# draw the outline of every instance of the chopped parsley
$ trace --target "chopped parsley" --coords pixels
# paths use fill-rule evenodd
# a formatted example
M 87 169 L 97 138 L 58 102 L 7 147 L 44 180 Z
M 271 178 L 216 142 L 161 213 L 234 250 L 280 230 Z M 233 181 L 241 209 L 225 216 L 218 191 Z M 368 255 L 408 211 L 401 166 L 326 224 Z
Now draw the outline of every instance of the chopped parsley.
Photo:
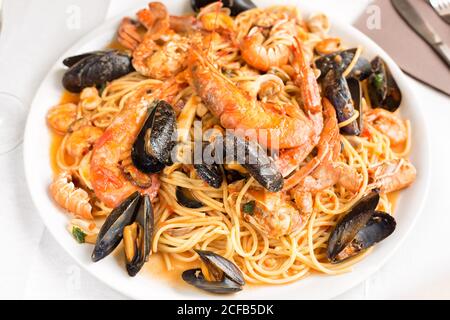
M 381 89 L 383 86 L 384 82 L 384 78 L 383 74 L 379 73 L 380 74 L 375 74 L 374 77 L 373 82 L 375 86 L 377 89 Z
M 252 215 L 254 213 L 255 207 L 255 201 L 251 201 L 243 205 L 243 209 L 244 213 Z
M 74 226 L 72 229 L 72 234 L 76 241 L 81 244 L 85 243 L 85 237 L 88 235 L 82 231 L 79 227 Z

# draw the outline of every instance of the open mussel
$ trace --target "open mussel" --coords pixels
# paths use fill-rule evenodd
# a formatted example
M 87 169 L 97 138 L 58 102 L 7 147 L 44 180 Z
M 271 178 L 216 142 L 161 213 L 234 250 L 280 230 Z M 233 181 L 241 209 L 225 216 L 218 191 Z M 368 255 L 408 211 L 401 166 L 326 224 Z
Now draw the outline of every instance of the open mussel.
M 215 253 L 208 251 L 195 250 L 199 256 L 202 262 L 201 269 L 193 269 L 183 272 L 182 277 L 184 281 L 200 289 L 217 294 L 227 294 L 241 291 L 245 283 L 242 272 L 239 269 L 233 262 Z
M 174 135 L 176 128 L 176 115 L 171 105 L 161 99 L 153 103 L 149 108 L 149 114 L 132 148 L 131 156 L 134 166 L 142 172 L 147 173 L 157 173 L 163 170 L 166 165 L 170 163 L 170 158 L 172 150 L 175 145 Z
M 123 229 L 134 221 L 136 216 L 136 209 L 140 201 L 140 196 L 138 192 L 136 192 L 131 195 L 112 211 L 100 229 L 97 239 L 95 247 L 92 254 L 92 260 L 95 262 L 99 261 L 107 256 L 118 246 L 122 239 L 123 235 Z
M 387 65 L 380 57 L 377 57 L 371 62 L 372 72 L 368 80 L 368 90 L 371 103 L 373 108 L 382 108 L 394 113 L 400 106 L 402 99 L 402 95 L 400 90 Z
M 341 123 L 345 122 L 352 118 L 355 114 L 355 109 L 359 109 L 360 113 L 362 110 L 361 105 L 362 93 L 359 81 L 350 77 L 349 82 L 339 73 L 335 70 L 330 70 L 323 79 L 322 83 L 324 90 L 324 94 L 334 107 L 336 111 L 338 122 Z M 360 126 L 362 117 L 361 114 L 359 118 L 341 129 L 341 133 L 347 135 L 360 135 L 361 131 L 361 127 Z M 352 90 L 350 90 L 349 83 L 351 83 Z
M 148 259 L 151 249 L 154 226 L 154 220 L 152 206 L 148 195 L 141 196 L 139 192 L 135 192 L 114 209 L 107 218 L 100 230 L 92 255 L 92 261 L 97 262 L 109 255 L 120 243 L 124 238 L 124 244 L 126 259 L 126 266 L 129 276 L 135 276 Z
M 375 210 L 380 199 L 377 191 L 372 191 L 371 193 L 359 201 L 341 221 L 336 226 L 331 234 L 328 242 L 327 257 L 331 263 L 339 263 L 354 256 L 380 242 L 386 238 L 394 232 L 396 225 L 395 219 L 389 214 Z
M 129 275 L 133 277 L 139 272 L 147 260 L 150 254 L 152 242 L 154 225 L 154 217 L 151 202 L 148 195 L 142 196 L 140 205 L 139 205 L 135 220 L 132 224 L 125 227 L 123 231 L 123 235 L 126 261 L 126 267 Z
M 226 163 L 236 162 L 246 169 L 255 180 L 266 189 L 271 192 L 279 192 L 283 187 L 284 183 L 284 179 L 272 158 L 268 156 L 266 151 L 256 142 L 247 140 L 230 133 L 228 133 L 224 139 L 225 153 L 225 157 Z
M 316 67 L 321 71 L 321 76 L 320 74 L 319 80 L 321 80 L 327 75 L 330 70 L 335 70 L 339 74 L 343 74 L 349 67 L 354 60 L 357 50 L 358 49 L 355 48 L 337 52 L 320 57 L 315 62 Z M 363 57 L 359 57 L 357 61 L 350 72 L 347 77 L 351 77 L 362 81 L 366 79 L 370 76 L 371 72 L 371 65 L 369 61 Z
M 256 6 L 252 1 L 248 0 L 222 0 L 223 6 L 230 9 L 231 10 L 231 14 L 232 16 L 236 16 L 240 13 L 251 9 L 256 8 Z M 191 6 L 193 10 L 197 12 L 202 8 L 212 3 L 217 2 L 217 0 L 191 0 Z
M 193 209 L 197 209 L 202 207 L 205 205 L 197 199 L 195 197 L 192 193 L 191 190 L 181 187 L 178 186 L 176 190 L 176 197 L 179 204 L 185 207 Z
M 62 81 L 64 88 L 73 93 L 79 93 L 85 88 L 95 86 L 99 87 L 104 85 L 109 82 L 128 74 L 134 70 L 131 61 L 131 57 L 128 55 L 115 50 L 110 50 L 108 51 L 100 51 L 79 55 L 72 57 L 66 58 L 63 63 L 70 68 L 65 73 Z

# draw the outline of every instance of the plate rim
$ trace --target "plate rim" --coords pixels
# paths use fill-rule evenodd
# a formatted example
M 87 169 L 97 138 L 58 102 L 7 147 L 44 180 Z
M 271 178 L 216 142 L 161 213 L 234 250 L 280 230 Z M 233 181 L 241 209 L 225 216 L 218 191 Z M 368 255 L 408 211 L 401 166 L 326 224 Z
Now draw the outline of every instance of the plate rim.
M 25 126 L 23 158 L 27 187 L 30 192 L 33 203 L 46 227 L 54 239 L 75 262 L 95 278 L 122 295 L 135 299 L 144 299 L 142 295 L 134 293 L 132 289 L 126 288 L 115 282 L 109 282 L 107 278 L 91 268 L 74 252 L 70 248 L 64 241 L 60 240 L 56 232 L 50 226 L 49 217 L 43 213 L 44 209 L 40 207 L 40 201 L 33 191 L 32 175 L 33 167 L 28 159 L 32 159 L 30 147 L 32 133 L 33 111 L 38 107 L 37 102 L 39 94 L 44 86 L 64 57 L 75 51 L 92 40 L 101 36 L 102 32 L 118 24 L 123 17 L 137 11 L 141 6 L 125 10 L 120 14 L 106 20 L 77 41 L 59 57 L 42 79 L 41 84 L 33 96 Z M 431 183 L 431 168 L 430 137 L 427 122 L 422 120 L 421 125 L 425 130 L 420 134 L 424 150 L 426 154 L 420 174 L 424 180 L 423 185 L 424 194 L 408 228 L 401 237 L 382 257 L 377 263 L 375 267 L 365 271 L 362 276 L 348 285 L 343 285 L 339 288 L 325 292 L 319 297 L 313 298 L 326 299 L 334 298 L 358 285 L 378 271 L 398 250 L 409 235 L 423 211 Z M 408 107 L 413 109 L 417 119 L 423 119 L 423 112 L 417 99 L 416 94 L 411 88 L 411 83 L 401 69 L 385 51 L 375 42 L 352 25 L 333 18 L 328 15 L 332 26 L 343 30 L 347 33 L 354 34 L 354 38 L 370 44 L 381 54 L 395 75 L 401 78 L 396 78 L 400 85 L 408 89 L 410 99 L 417 101 Z M 306 3 L 294 4 L 302 11 L 315 12 L 314 7 Z M 229 296 L 212 296 L 205 294 L 203 299 L 215 299 L 219 298 L 230 299 L 242 299 L 239 295 Z M 261 300 L 277 300 L 286 298 L 266 297 Z M 171 298 L 176 300 L 183 299 L 192 300 L 189 296 Z M 323 276 L 327 277 L 340 277 L 338 276 Z

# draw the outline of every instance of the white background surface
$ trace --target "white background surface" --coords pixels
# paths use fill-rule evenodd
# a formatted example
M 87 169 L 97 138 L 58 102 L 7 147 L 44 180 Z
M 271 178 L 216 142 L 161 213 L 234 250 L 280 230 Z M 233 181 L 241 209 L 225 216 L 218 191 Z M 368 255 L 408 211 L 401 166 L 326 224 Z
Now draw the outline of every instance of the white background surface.
M 447 248 L 450 217 L 449 191 L 450 171 L 448 161 L 450 154 L 450 99 L 411 79 L 411 84 L 426 115 L 432 143 L 432 188 L 424 211 L 412 233 L 393 258 L 378 272 L 364 283 L 337 298 L 346 299 L 402 299 L 431 298 L 450 299 L 450 253 Z M 25 183 L 22 160 L 22 147 L 0 157 L 0 235 L 0 251 L 3 257 L 0 267 L 0 298 L 124 299 L 125 297 L 101 283 L 80 269 L 46 231 L 32 203 Z M 146 0 L 96 0 L 4 0 L 4 27 L 0 36 L 0 91 L 12 93 L 21 98 L 25 105 L 29 105 L 40 82 L 56 58 L 84 34 L 107 18 L 116 15 L 128 8 L 146 4 Z M 314 5 L 339 19 L 350 23 L 360 15 L 370 0 L 315 0 Z M 69 28 L 67 23 L 78 9 L 81 17 L 79 28 Z

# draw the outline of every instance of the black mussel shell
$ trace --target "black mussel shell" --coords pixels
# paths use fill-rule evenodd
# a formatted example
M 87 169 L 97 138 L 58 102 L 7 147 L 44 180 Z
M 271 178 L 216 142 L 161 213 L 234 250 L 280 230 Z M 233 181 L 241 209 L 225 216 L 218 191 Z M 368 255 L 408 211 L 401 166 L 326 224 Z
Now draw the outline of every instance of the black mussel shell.
M 277 192 L 282 190 L 284 183 L 284 179 L 272 158 L 268 156 L 266 151 L 256 142 L 247 140 L 229 133 L 225 136 L 225 147 L 226 163 L 236 162 L 243 166 L 255 180 L 270 192 Z M 218 138 L 215 142 L 221 143 Z
M 355 78 L 347 78 L 347 82 L 348 86 L 351 96 L 354 108 L 356 110 L 359 112 L 359 116 L 357 120 L 355 121 L 357 124 L 359 130 L 359 134 L 361 134 L 363 130 L 364 121 L 363 120 L 364 112 L 362 103 L 363 93 L 361 82 L 359 81 Z
M 322 82 L 324 90 L 324 94 L 335 108 L 339 124 L 340 123 L 344 122 L 353 117 L 355 113 L 355 109 L 347 80 L 334 70 L 330 70 L 325 77 Z M 355 121 L 350 124 L 340 129 L 341 133 L 345 135 L 360 135 L 361 132 L 357 121 Z
M 196 199 L 191 192 L 191 191 L 185 188 L 177 186 L 176 193 L 177 200 L 179 203 L 181 205 L 188 208 L 196 209 L 200 208 L 204 206 L 204 204 Z
M 142 242 L 136 245 L 136 252 L 134 257 L 131 262 L 127 261 L 126 266 L 128 274 L 133 277 L 139 272 L 149 257 L 152 245 L 153 234 L 154 228 L 154 216 L 152 207 L 150 199 L 148 195 L 141 196 L 141 200 L 137 211 L 136 217 L 134 222 L 138 225 L 139 232 L 143 232 Z
M 323 56 L 316 60 L 315 63 L 316 67 L 321 71 L 321 76 L 320 74 L 319 80 L 321 80 L 327 75 L 330 70 L 335 70 L 337 74 L 342 74 L 349 67 L 355 56 L 357 50 L 358 49 L 355 48 L 337 52 Z M 366 79 L 370 76 L 371 72 L 371 66 L 368 60 L 362 57 L 360 57 L 348 76 L 348 77 L 352 77 L 362 81 Z
M 217 189 L 221 187 L 223 180 L 223 175 L 219 165 L 214 163 L 212 164 L 207 164 L 201 163 L 203 164 L 194 164 L 194 167 L 198 176 L 210 186 Z
M 350 73 L 347 77 L 350 78 L 354 78 L 360 81 L 363 81 L 369 77 L 371 73 L 371 65 L 368 59 L 364 58 L 365 57 L 360 57 L 353 68 Z
M 223 6 L 230 9 L 231 11 L 231 15 L 234 16 L 238 15 L 240 13 L 251 9 L 256 8 L 256 6 L 252 1 L 248 0 L 222 0 Z M 191 6 L 193 10 L 197 12 L 202 8 L 214 2 L 217 2 L 217 0 L 191 0 Z
M 373 108 L 382 108 L 394 113 L 400 106 L 402 99 L 402 95 L 400 90 L 388 67 L 380 57 L 376 57 L 371 63 L 372 67 L 372 73 L 368 80 L 368 90 L 371 103 Z
M 104 51 L 94 51 L 96 52 L 91 52 L 78 55 L 69 57 L 64 59 L 63 62 L 64 65 L 69 68 L 71 67 L 80 61 L 90 56 L 98 54 L 100 54 Z
M 330 236 L 328 243 L 327 256 L 330 261 L 334 263 L 340 262 L 350 257 L 382 240 L 392 233 L 395 228 L 395 221 L 391 216 L 387 217 L 379 212 L 375 211 L 380 198 L 377 190 L 375 190 L 360 200 L 340 222 L 336 226 Z M 344 250 L 348 251 L 343 255 Z
M 222 281 L 217 281 L 211 282 L 206 280 L 201 272 L 201 269 L 191 269 L 183 272 L 182 277 L 184 281 L 198 288 L 211 293 L 216 294 L 230 294 L 238 292 L 242 290 L 242 286 L 232 281 L 225 277 Z
M 353 239 L 340 254 L 330 261 L 333 263 L 339 263 L 352 257 L 380 242 L 388 237 L 395 231 L 396 223 L 395 218 L 386 213 L 378 211 L 368 211 L 371 213 L 371 217 L 363 228 L 357 233 Z
M 123 236 L 123 229 L 134 221 L 136 216 L 136 209 L 141 197 L 137 191 L 131 195 L 112 211 L 100 229 L 92 256 L 92 260 L 96 262 L 108 256 L 119 244 Z
M 166 165 L 170 164 L 170 157 L 172 150 L 175 145 L 174 137 L 174 133 L 176 129 L 176 116 L 172 107 L 166 101 L 155 101 L 149 108 L 149 114 L 140 131 L 132 148 L 131 156 L 134 166 L 140 171 L 146 173 L 157 173 L 163 170 Z
M 234 282 L 244 287 L 245 283 L 244 278 L 242 273 L 238 267 L 233 263 L 229 260 L 221 256 L 210 251 L 195 250 L 200 257 L 202 261 L 206 264 L 210 272 L 214 274 L 214 269 L 217 269 L 223 272 L 225 276 Z
M 175 145 L 176 139 L 175 140 L 176 126 L 176 115 L 172 106 L 164 100 L 155 101 L 154 107 L 149 117 L 145 123 L 142 130 L 146 131 L 144 136 L 145 144 L 145 152 L 160 162 L 166 164 L 170 164 L 171 157 L 171 153 Z
M 134 70 L 131 61 L 131 57 L 124 53 L 120 53 L 119 51 L 112 50 L 108 51 L 101 51 L 90 53 L 68 58 L 63 62 L 71 67 L 64 74 L 62 82 L 64 87 L 69 91 L 75 93 L 79 93 L 85 88 L 95 86 L 100 87 L 109 82 L 128 74 Z
M 393 216 L 383 212 L 375 211 L 371 218 L 363 229 L 358 232 L 353 241 L 355 246 L 361 250 L 366 249 L 380 242 L 392 234 L 395 230 L 396 226 L 396 222 Z
M 148 129 L 146 125 L 151 114 L 153 109 L 152 110 L 150 106 L 148 117 L 145 122 L 133 145 L 131 152 L 131 156 L 133 164 L 139 171 L 149 174 L 153 173 L 157 173 L 161 171 L 165 168 L 165 164 L 162 163 L 152 156 L 148 155 L 145 150 L 145 138 L 147 130 Z
M 202 273 L 201 269 L 194 269 L 185 271 L 182 276 L 185 281 L 199 288 L 213 293 L 224 294 L 240 291 L 245 284 L 245 281 L 242 273 L 236 265 L 229 260 L 221 256 L 210 251 L 195 250 L 207 268 L 211 276 L 217 280 L 215 281 L 207 281 Z

